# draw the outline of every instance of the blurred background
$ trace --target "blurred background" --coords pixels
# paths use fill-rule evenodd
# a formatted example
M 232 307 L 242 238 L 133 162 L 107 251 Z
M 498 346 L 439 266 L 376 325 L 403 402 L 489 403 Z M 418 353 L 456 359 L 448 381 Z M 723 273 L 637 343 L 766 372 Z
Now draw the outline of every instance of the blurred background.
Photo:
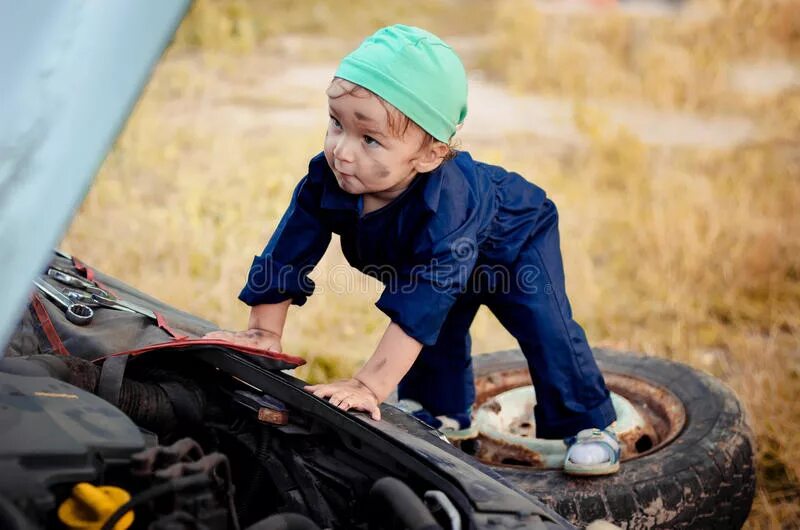
M 67 234 L 62 249 L 174 305 L 234 329 L 246 328 L 248 309 L 236 299 L 254 254 L 260 254 L 313 155 L 320 151 L 327 122 L 325 90 L 339 60 L 375 29 L 391 23 L 418 25 L 442 36 L 461 55 L 470 76 L 470 113 L 457 141 L 479 159 L 515 170 L 547 190 L 559 206 L 567 286 L 576 317 L 593 343 L 683 361 L 722 379 L 740 395 L 758 439 L 759 488 L 748 528 L 800 528 L 800 0 L 713 0 L 657 1 L 411 0 L 402 2 L 286 0 L 196 0 Z M 388 321 L 374 306 L 382 287 L 346 266 L 336 239 L 313 275 L 319 290 L 303 308 L 291 308 L 283 348 L 310 361 L 297 375 L 316 382 L 350 375 L 371 353 Z M 485 310 L 472 326 L 474 354 L 516 346 L 514 341 Z

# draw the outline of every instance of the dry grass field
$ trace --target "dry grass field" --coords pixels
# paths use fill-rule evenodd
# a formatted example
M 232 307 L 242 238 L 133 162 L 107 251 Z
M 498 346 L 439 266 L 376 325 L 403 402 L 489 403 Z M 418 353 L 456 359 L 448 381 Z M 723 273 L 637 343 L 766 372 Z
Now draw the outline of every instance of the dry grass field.
M 253 255 L 262 251 L 311 155 L 321 150 L 326 121 L 324 90 L 338 59 L 379 26 L 396 22 L 420 25 L 440 34 L 462 54 L 473 83 L 470 113 L 460 141 L 477 158 L 513 169 L 545 188 L 560 206 L 567 284 L 575 313 L 594 345 L 608 345 L 685 362 L 719 377 L 738 393 L 748 412 L 758 443 L 758 492 L 748 529 L 800 528 L 800 66 L 800 0 L 689 0 L 675 12 L 663 4 L 629 1 L 622 7 L 574 8 L 563 2 L 505 1 L 347 2 L 268 0 L 196 1 L 65 237 L 62 248 L 160 298 L 232 329 L 246 326 L 247 309 L 236 299 Z M 304 307 L 291 309 L 283 348 L 310 361 L 298 374 L 315 382 L 348 375 L 371 353 L 388 320 L 373 306 L 381 288 L 348 269 L 335 240 L 314 275 L 319 291 Z M 489 313 L 480 313 L 472 329 L 475 354 L 515 345 Z

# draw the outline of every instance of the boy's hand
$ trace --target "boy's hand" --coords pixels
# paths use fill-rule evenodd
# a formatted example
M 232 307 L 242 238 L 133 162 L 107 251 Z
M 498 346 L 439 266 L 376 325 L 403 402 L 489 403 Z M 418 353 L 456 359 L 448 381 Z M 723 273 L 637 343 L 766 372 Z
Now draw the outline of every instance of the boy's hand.
M 381 416 L 380 412 L 378 399 L 372 390 L 356 379 L 348 379 L 350 380 L 339 381 L 327 384 L 305 386 L 304 390 L 308 391 L 321 398 L 328 398 L 331 403 L 341 409 L 346 411 L 351 409 L 364 411 L 369 413 L 374 420 L 380 420 Z
M 253 328 L 243 331 L 233 331 L 221 330 L 210 332 L 203 336 L 204 339 L 209 339 L 222 340 L 241 345 L 270 351 L 278 353 L 282 353 L 281 336 L 273 332 L 266 330 Z

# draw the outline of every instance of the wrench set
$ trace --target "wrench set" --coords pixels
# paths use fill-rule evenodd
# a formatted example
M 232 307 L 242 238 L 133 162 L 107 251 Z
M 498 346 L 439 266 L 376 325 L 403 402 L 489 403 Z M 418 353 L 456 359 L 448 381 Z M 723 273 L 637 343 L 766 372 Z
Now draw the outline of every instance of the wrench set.
M 149 309 L 118 298 L 107 290 L 100 287 L 94 282 L 53 266 L 50 266 L 45 274 L 34 280 L 34 284 L 38 290 L 65 312 L 66 318 L 71 322 L 77 325 L 88 325 L 94 317 L 94 308 L 102 307 L 139 314 L 157 322 L 157 315 Z

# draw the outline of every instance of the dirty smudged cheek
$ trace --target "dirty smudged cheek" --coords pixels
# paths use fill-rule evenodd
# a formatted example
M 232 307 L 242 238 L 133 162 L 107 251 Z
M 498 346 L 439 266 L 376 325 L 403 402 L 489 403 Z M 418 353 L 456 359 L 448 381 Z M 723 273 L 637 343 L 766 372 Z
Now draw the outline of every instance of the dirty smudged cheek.
M 388 167 L 384 165 L 379 162 L 375 161 L 372 165 L 371 170 L 372 174 L 376 175 L 378 179 L 385 179 L 390 175 L 390 171 Z

